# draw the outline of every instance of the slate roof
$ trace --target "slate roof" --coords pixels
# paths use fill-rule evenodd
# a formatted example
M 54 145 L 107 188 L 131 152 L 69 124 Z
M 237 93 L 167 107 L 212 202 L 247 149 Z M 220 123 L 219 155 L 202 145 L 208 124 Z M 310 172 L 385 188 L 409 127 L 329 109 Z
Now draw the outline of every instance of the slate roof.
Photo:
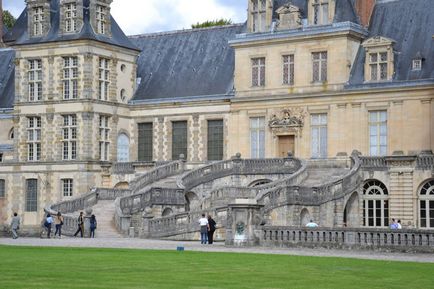
M 227 42 L 236 35 L 245 31 L 245 25 L 241 24 L 231 25 L 201 29 L 197 29 L 133 36 L 129 39 L 142 50 L 138 59 L 137 77 L 141 78 L 141 82 L 132 101 L 200 96 L 227 95 L 232 94 L 233 86 L 235 61 L 234 56 L 234 51 Z
M 15 85 L 14 81 L 15 79 L 14 74 L 15 64 L 14 66 L 15 52 L 11 49 L 0 49 L 0 109 L 9 108 L 13 108 L 15 89 Z
M 10 45 L 20 45 L 52 42 L 85 39 L 98 41 L 126 48 L 137 50 L 137 48 L 132 44 L 113 18 L 111 18 L 111 27 L 112 37 L 108 37 L 94 32 L 90 23 L 89 0 L 83 0 L 84 13 L 83 16 L 84 24 L 81 31 L 75 34 L 61 35 L 59 34 L 60 29 L 59 24 L 60 20 L 59 5 L 60 0 L 50 0 L 51 10 L 51 28 L 47 35 L 43 37 L 29 37 L 27 27 L 28 19 L 27 8 L 22 12 L 13 28 L 9 32 L 4 35 L 4 42 Z
M 394 44 L 395 69 L 395 74 L 393 78 L 393 82 L 404 82 L 430 79 L 434 79 L 434 43 L 433 39 L 434 31 L 434 5 L 432 0 L 401 0 L 397 1 L 386 1 L 378 3 L 374 9 L 369 30 L 369 37 L 382 36 L 389 38 L 397 42 Z M 350 86 L 363 84 L 364 78 L 365 48 L 361 47 L 352 70 L 350 81 Z M 419 52 L 425 59 L 421 71 L 412 71 L 412 61 Z M 388 83 L 374 83 L 365 85 L 376 87 L 386 85 Z

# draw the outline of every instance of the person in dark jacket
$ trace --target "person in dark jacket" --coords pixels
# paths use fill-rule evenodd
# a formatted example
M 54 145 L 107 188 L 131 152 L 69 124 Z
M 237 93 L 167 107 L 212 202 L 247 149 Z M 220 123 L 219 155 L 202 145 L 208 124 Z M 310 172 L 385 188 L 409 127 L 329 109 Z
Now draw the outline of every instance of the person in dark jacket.
M 211 215 L 208 215 L 208 222 L 209 226 L 208 235 L 208 244 L 213 244 L 213 236 L 216 229 L 216 222 L 212 219 Z
M 80 232 L 80 234 L 83 239 L 84 225 L 84 221 L 83 212 L 80 212 L 80 214 L 78 218 L 78 228 L 75 234 L 74 235 L 75 238 Z
M 95 231 L 97 227 L 97 223 L 95 215 L 92 215 L 90 219 L 90 236 L 88 237 L 93 238 L 95 237 Z

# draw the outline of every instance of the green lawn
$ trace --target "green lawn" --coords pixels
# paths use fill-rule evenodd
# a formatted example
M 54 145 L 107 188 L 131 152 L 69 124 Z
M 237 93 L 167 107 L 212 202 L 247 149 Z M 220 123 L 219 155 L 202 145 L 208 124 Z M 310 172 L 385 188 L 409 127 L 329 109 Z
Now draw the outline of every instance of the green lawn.
M 369 289 L 376 288 L 387 289 L 392 288 L 421 289 L 434 288 L 434 264 L 426 264 L 359 260 L 335 258 L 320 258 L 274 255 L 161 251 L 113 249 L 44 248 L 13 247 L 0 246 L 0 289 L 26 289 L 105 288 L 177 288 L 220 288 L 224 289 L 259 288 L 269 289 L 276 288 L 312 288 L 349 289 L 358 288 Z

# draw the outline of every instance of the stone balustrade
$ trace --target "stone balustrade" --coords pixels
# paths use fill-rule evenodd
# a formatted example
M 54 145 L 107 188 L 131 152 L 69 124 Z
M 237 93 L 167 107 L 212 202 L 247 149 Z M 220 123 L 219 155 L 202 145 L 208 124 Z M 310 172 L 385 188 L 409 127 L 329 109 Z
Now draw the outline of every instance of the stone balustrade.
M 147 186 L 159 180 L 181 173 L 184 171 L 185 164 L 185 160 L 181 160 L 172 162 L 158 167 L 134 179 L 130 184 L 130 188 L 134 194 L 140 193 L 141 190 L 145 190 Z
M 431 169 L 431 171 L 434 167 L 434 155 L 430 154 L 426 154 L 424 155 L 419 155 L 417 159 L 417 163 L 416 167 L 419 169 L 424 169 L 428 170 Z
M 287 247 L 301 246 L 312 247 L 342 248 L 379 249 L 424 252 L 434 252 L 434 231 L 416 230 L 398 230 L 382 229 L 360 228 L 316 228 L 312 229 L 308 228 L 267 226 L 264 226 L 257 230 L 260 246 Z
M 134 163 L 130 162 L 125 162 L 123 163 L 114 163 L 112 167 L 112 174 L 134 174 L 135 172 L 135 170 Z
M 240 154 L 230 160 L 217 162 L 190 172 L 184 175 L 179 181 L 178 186 L 185 189 L 187 191 L 202 184 L 221 178 L 232 175 L 264 174 L 292 174 L 299 170 L 302 166 L 301 161 L 292 157 L 275 159 L 241 159 Z

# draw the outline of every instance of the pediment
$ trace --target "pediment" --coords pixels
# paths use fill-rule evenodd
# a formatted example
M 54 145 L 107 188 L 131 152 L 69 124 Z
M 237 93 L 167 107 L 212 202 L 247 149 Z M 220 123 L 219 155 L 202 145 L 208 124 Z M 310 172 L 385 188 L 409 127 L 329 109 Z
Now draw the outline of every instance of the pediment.
M 372 37 L 363 42 L 362 45 L 364 47 L 371 47 L 386 46 L 390 46 L 394 44 L 395 42 L 395 41 L 389 38 L 381 36 L 375 36 L 373 37 Z
M 300 8 L 294 5 L 289 4 L 285 4 L 276 10 L 276 13 L 280 15 L 281 14 L 287 14 L 296 12 L 300 12 Z

